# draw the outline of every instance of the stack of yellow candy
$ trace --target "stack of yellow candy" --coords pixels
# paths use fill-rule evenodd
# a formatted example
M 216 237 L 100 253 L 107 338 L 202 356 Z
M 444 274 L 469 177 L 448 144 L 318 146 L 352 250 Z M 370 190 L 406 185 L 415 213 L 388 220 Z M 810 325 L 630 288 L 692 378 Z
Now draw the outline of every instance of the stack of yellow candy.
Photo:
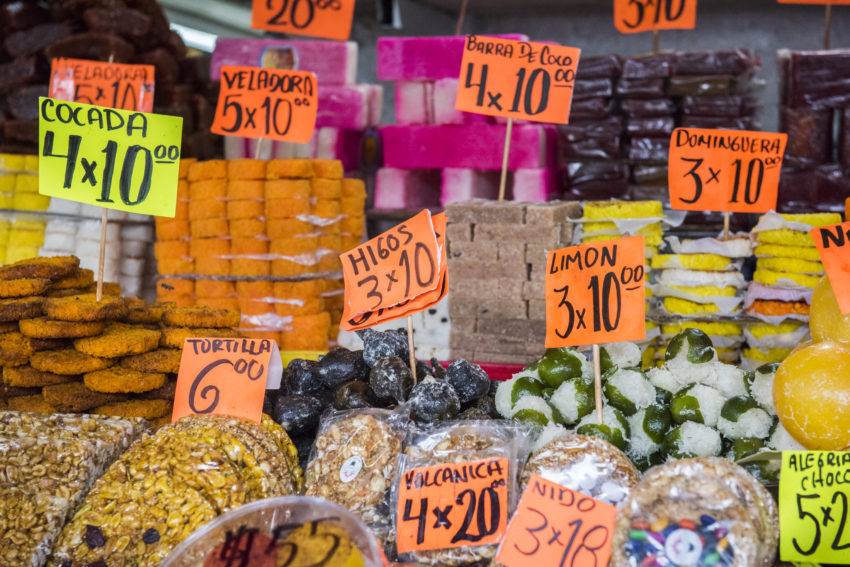
M 0 209 L 23 211 L 46 211 L 51 199 L 38 193 L 38 163 L 37 156 L 31 156 L 7 154 L 0 154 Z M 10 263 L 38 255 L 38 250 L 44 239 L 45 222 L 33 216 L 10 212 L 0 213 L 0 263 Z
M 275 339 L 286 350 L 324 350 L 337 335 L 343 300 L 339 254 L 360 244 L 365 228 L 364 208 L 366 195 L 363 181 L 343 178 L 343 167 L 339 161 L 299 159 L 271 161 L 240 159 L 200 162 L 182 161 L 176 218 L 157 218 L 157 242 L 154 249 L 162 278 L 157 286 L 159 299 L 185 305 L 204 305 L 242 311 L 241 331 L 250 336 Z

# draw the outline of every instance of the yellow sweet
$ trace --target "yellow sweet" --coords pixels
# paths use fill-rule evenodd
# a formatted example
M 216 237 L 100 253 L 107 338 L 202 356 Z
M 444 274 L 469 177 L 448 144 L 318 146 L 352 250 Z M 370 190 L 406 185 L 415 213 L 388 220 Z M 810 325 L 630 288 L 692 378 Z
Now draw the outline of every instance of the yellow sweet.
M 777 414 L 784 427 L 796 440 L 810 450 L 841 450 L 850 447 L 850 346 L 832 341 L 824 341 L 799 350 L 789 355 L 777 370 L 773 388 L 773 396 Z
M 850 344 L 850 315 L 842 314 L 828 277 L 824 276 L 814 288 L 810 311 L 810 331 L 814 341 L 832 340 Z

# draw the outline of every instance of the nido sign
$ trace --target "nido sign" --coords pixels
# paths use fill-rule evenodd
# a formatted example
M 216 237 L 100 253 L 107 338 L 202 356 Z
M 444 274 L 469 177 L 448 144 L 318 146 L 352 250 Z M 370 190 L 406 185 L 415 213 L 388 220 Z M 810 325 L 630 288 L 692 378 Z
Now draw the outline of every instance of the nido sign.
M 850 314 L 850 221 L 837 225 L 815 228 L 810 231 L 826 271 L 840 309 L 843 314 Z

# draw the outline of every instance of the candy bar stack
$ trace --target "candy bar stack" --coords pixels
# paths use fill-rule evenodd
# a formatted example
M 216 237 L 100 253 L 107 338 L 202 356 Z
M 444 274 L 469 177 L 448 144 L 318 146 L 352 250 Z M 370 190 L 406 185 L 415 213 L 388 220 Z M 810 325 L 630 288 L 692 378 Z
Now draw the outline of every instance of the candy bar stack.
M 72 58 L 154 65 L 155 71 L 154 112 L 184 117 L 182 155 L 187 156 L 209 157 L 220 153 L 220 143 L 209 131 L 214 109 L 214 92 L 208 88 L 207 65 L 202 58 L 190 58 L 180 36 L 172 30 L 162 8 L 156 0 L 128 0 L 119 3 L 85 2 L 58 0 L 50 3 L 26 2 L 5 2 L 0 5 L 0 35 L 4 40 L 4 49 L 0 51 L 0 94 L 6 103 L 0 115 L 0 149 L 21 153 L 34 153 L 38 143 L 38 97 L 48 95 L 50 61 L 54 58 Z
M 751 369 L 765 363 L 781 362 L 797 344 L 807 338 L 810 306 L 813 290 L 825 272 L 813 240 L 809 232 L 812 228 L 842 223 L 841 215 L 837 213 L 799 214 L 779 214 L 771 212 L 762 216 L 752 232 L 755 241 L 756 269 L 747 292 L 745 306 L 748 315 L 762 321 L 748 325 L 744 331 L 749 346 L 744 351 L 743 365 Z
M 782 76 L 780 86 L 780 129 L 789 135 L 780 183 L 779 210 L 783 212 L 830 211 L 841 211 L 842 204 L 850 191 L 850 184 L 842 172 L 850 166 L 850 55 L 850 50 L 794 52 L 779 51 L 779 65 Z
M 545 276 L 548 251 L 570 246 L 573 236 L 573 223 L 566 220 L 580 215 L 580 205 L 575 202 L 522 203 L 475 200 L 464 203 L 453 203 L 447 206 L 447 240 L 448 268 L 451 279 L 450 309 L 451 321 L 451 357 L 485 362 L 506 363 L 528 363 L 542 355 L 545 336 Z
M 318 109 L 315 134 L 308 144 L 300 144 L 270 140 L 264 140 L 257 155 L 257 140 L 235 137 L 225 137 L 225 156 L 229 159 L 260 157 L 264 159 L 281 158 L 310 158 L 340 160 L 346 172 L 360 169 L 361 148 L 364 132 L 380 124 L 383 101 L 383 90 L 380 85 L 356 84 L 358 45 L 354 42 L 291 40 L 253 40 L 218 38 L 212 60 L 211 75 L 220 81 L 222 65 L 229 65 L 310 71 L 316 74 L 318 85 Z
M 395 125 L 381 128 L 384 165 L 377 173 L 374 208 L 393 209 L 435 207 L 476 198 L 492 199 L 497 197 L 506 133 L 505 120 L 457 111 L 455 105 L 465 37 L 385 37 L 378 40 L 378 79 L 395 82 Z M 557 134 L 554 126 L 515 121 L 512 134 L 508 168 L 511 173 L 507 190 L 508 199 L 527 201 L 546 201 L 560 195 L 560 175 L 557 165 Z M 520 35 L 505 35 L 509 39 L 528 39 Z
M 174 301 L 179 305 L 201 305 L 242 311 L 241 329 L 247 336 L 277 340 L 285 350 L 324 350 L 337 334 L 343 299 L 339 254 L 360 244 L 364 230 L 365 188 L 361 180 L 344 179 L 340 161 L 299 159 L 266 161 L 247 159 L 182 162 L 175 219 L 157 217 L 155 252 L 160 276 L 156 291 L 161 301 Z

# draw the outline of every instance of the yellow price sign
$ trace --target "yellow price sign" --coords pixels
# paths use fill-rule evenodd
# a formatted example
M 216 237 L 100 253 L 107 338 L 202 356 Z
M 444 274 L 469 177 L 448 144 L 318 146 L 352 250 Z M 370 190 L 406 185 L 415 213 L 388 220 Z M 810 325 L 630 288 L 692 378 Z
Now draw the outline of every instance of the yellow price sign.
M 846 564 L 850 555 L 850 525 L 847 518 L 850 513 L 850 452 L 804 451 L 784 451 L 782 455 L 782 463 L 779 492 L 780 536 L 780 557 L 784 561 Z
M 175 217 L 178 173 L 182 133 L 182 118 L 178 117 L 116 109 L 39 97 L 39 193 L 46 195 L 123 211 L 169 217 Z

